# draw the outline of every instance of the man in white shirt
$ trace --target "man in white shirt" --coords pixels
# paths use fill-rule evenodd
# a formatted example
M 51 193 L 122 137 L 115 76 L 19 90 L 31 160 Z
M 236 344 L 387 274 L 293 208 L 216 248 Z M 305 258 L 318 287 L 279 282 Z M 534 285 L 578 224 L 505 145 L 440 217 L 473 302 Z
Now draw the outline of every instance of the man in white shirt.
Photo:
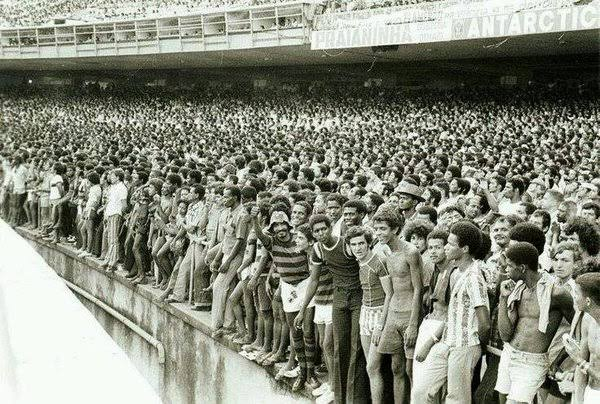
M 24 204 L 26 200 L 26 184 L 28 169 L 21 156 L 15 156 L 13 163 L 11 182 L 12 180 L 11 209 L 9 221 L 12 226 L 17 226 L 21 225 L 24 219 Z
M 509 215 L 516 214 L 520 203 L 522 195 L 525 190 L 525 186 L 523 180 L 515 177 L 510 180 L 506 185 L 503 193 L 504 199 L 501 200 L 498 205 L 499 213 L 504 216 Z
M 107 202 L 104 210 L 105 230 L 107 233 L 107 245 L 108 247 L 105 260 L 101 266 L 109 271 L 115 271 L 119 257 L 119 248 L 118 241 L 122 220 L 123 214 L 127 206 L 127 201 L 128 191 L 123 181 L 125 172 L 121 169 L 115 169 L 109 175 L 109 180 L 110 184 L 107 196 Z
M 8 219 L 9 213 L 9 203 L 10 195 L 9 184 L 11 183 L 12 171 L 9 159 L 8 157 L 2 160 L 2 174 L 3 176 L 2 181 L 2 185 L 0 195 L 0 203 L 2 207 L 2 216 L 6 219 Z
M 421 377 L 426 383 L 413 386 L 412 396 L 420 403 L 434 403 L 439 389 L 447 383 L 446 403 L 462 404 L 471 402 L 471 383 L 475 366 L 481 355 L 481 346 L 487 344 L 490 326 L 489 303 L 485 281 L 479 263 L 472 257 L 480 247 L 481 235 L 476 226 L 468 222 L 459 222 L 452 226 L 445 249 L 447 258 L 454 261 L 456 268 L 452 273 L 449 280 L 450 296 L 447 320 L 442 338 L 430 350 L 427 365 L 422 368 Z

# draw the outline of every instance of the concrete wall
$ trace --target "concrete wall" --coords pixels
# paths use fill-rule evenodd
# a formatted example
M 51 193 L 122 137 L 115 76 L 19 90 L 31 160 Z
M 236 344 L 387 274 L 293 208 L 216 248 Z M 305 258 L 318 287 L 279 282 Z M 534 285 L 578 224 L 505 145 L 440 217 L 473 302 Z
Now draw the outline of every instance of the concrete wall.
M 165 403 L 307 403 L 311 401 L 306 397 L 292 394 L 286 385 L 276 382 L 267 370 L 241 356 L 231 348 L 210 338 L 209 313 L 199 313 L 186 310 L 183 305 L 174 306 L 155 301 L 156 293 L 148 287 L 134 287 L 120 277 L 100 271 L 92 260 L 81 260 L 67 247 L 50 245 L 31 238 L 28 233 L 21 232 L 59 275 L 108 304 L 162 342 L 166 352 L 165 365 L 159 365 L 156 349 L 112 316 L 83 297 L 79 299 L 95 316 L 105 329 L 128 355 L 139 370 L 160 394 Z

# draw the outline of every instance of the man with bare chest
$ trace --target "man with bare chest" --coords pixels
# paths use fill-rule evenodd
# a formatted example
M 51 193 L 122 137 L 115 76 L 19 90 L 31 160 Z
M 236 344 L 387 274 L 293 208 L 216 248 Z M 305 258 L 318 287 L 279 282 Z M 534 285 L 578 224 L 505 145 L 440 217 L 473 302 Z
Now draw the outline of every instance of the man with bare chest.
M 549 365 L 548 360 L 548 349 L 563 318 L 570 322 L 574 316 L 573 302 L 569 291 L 556 285 L 549 274 L 538 272 L 538 251 L 532 244 L 524 242 L 513 242 L 506 251 L 509 280 L 502 282 L 500 292 L 498 327 L 500 335 L 505 344 L 500 360 L 496 389 L 500 394 L 502 403 L 531 403 L 546 377 Z
M 392 284 L 392 293 L 384 326 L 378 348 L 379 354 L 392 354 L 392 369 L 394 377 L 394 395 L 396 403 L 409 402 L 410 392 L 410 384 L 412 377 L 412 364 L 419 323 L 421 304 L 422 282 L 421 278 L 422 268 L 422 262 L 421 255 L 415 247 L 395 234 L 386 241 L 391 252 L 385 259 Z M 373 220 L 376 233 L 383 233 L 394 227 L 394 221 L 387 217 L 387 213 L 378 213 Z
M 573 295 L 576 308 L 583 313 L 581 332 L 581 340 L 577 342 L 569 336 L 564 337 L 564 344 L 567 352 L 577 364 L 574 381 L 575 389 L 572 400 L 573 404 L 592 404 L 600 402 L 600 273 L 595 272 L 579 275 L 575 280 L 575 285 L 573 289 Z

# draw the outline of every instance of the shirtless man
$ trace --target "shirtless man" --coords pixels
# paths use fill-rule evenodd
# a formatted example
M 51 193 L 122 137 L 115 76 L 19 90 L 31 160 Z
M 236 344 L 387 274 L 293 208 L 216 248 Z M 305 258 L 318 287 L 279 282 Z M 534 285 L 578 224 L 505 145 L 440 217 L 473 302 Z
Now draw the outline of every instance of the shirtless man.
M 550 274 L 538 272 L 538 251 L 532 244 L 524 242 L 512 242 L 506 251 L 506 260 L 509 279 L 501 283 L 500 294 L 498 327 L 501 338 L 505 343 L 500 361 L 496 389 L 500 394 L 500 403 L 531 403 L 545 380 L 548 370 L 548 350 L 564 316 L 570 323 L 574 314 L 572 299 L 568 291 L 555 285 Z
M 567 352 L 577 364 L 577 369 L 575 373 L 575 391 L 572 398 L 573 404 L 592 404 L 600 402 L 600 273 L 587 273 L 576 277 L 573 292 L 575 307 L 584 313 L 582 322 L 581 341 L 578 343 L 569 337 L 565 337 L 565 347 Z
M 394 217 L 391 212 L 382 212 L 375 215 L 373 219 L 374 227 L 380 243 L 387 244 L 391 252 L 385 259 L 392 287 L 390 301 L 385 323 L 378 346 L 378 353 L 392 355 L 392 370 L 394 378 L 394 401 L 398 403 L 409 402 L 410 394 L 410 384 L 412 377 L 412 367 L 414 348 L 417 336 L 421 306 L 422 280 L 422 260 L 417 248 L 400 237 L 392 230 L 399 227 L 400 220 Z

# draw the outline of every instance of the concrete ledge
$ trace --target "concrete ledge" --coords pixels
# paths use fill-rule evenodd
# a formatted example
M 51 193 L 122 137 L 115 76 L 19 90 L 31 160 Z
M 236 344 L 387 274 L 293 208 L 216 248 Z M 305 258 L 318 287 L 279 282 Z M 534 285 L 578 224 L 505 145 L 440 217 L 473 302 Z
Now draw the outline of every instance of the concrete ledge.
M 130 329 L 84 298 L 79 299 L 96 317 L 113 339 L 125 350 L 138 369 L 161 395 L 164 403 L 236 403 L 246 401 L 250 403 L 311 403 L 306 392 L 301 395 L 291 392 L 291 381 L 279 382 L 274 380 L 275 366 L 265 368 L 239 355 L 240 345 L 234 343 L 227 337 L 215 341 L 211 336 L 210 313 L 191 311 L 186 304 L 169 304 L 156 300 L 161 292 L 147 285 L 134 285 L 121 275 L 102 271 L 96 258 L 79 258 L 70 244 L 56 244 L 45 242 L 32 232 L 18 228 L 18 233 L 28 241 L 60 276 L 104 302 L 163 343 L 165 350 L 165 365 L 159 365 L 156 350 Z

